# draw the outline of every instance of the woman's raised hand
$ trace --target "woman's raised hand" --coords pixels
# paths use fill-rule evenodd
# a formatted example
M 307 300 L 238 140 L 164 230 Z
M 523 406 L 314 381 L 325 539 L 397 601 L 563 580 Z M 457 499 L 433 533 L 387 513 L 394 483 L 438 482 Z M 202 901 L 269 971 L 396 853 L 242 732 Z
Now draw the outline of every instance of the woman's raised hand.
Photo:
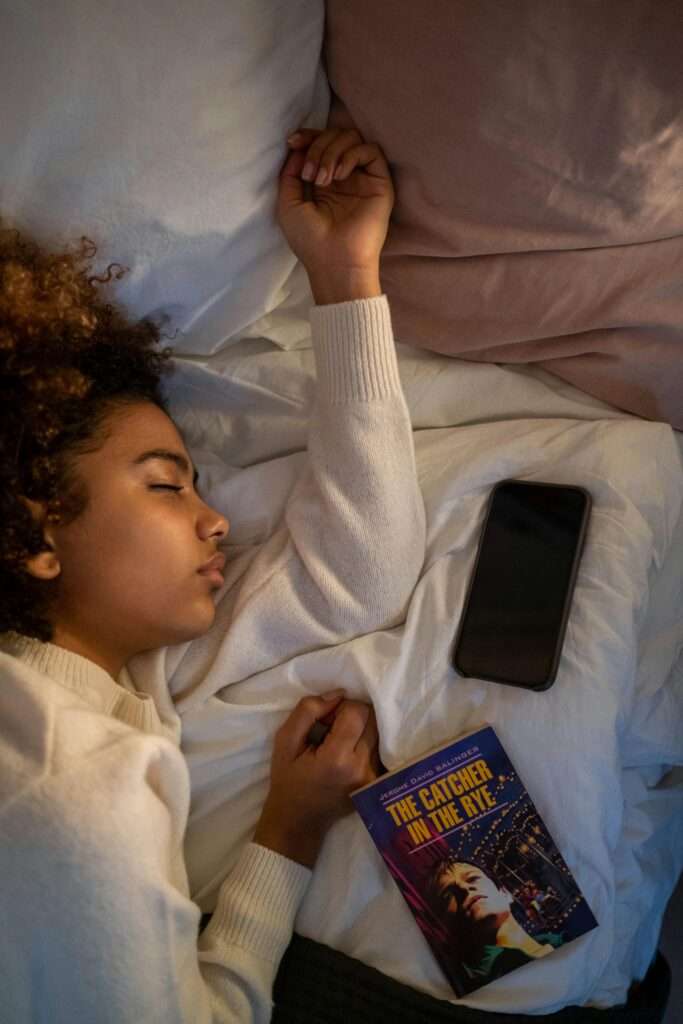
M 277 220 L 292 250 L 304 265 L 312 281 L 328 273 L 342 274 L 351 271 L 357 276 L 378 274 L 380 254 L 386 238 L 395 196 L 390 172 L 382 151 L 377 144 L 364 142 L 356 130 L 326 130 L 302 129 L 289 139 L 291 151 L 280 173 Z

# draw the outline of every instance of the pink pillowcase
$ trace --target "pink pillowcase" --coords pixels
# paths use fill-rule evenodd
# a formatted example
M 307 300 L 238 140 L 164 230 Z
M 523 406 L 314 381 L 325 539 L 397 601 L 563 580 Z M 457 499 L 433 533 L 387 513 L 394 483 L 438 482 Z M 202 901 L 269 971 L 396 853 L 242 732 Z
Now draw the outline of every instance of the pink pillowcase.
M 390 300 L 397 340 L 466 359 L 538 364 L 588 392 L 632 412 L 683 427 L 683 15 L 679 4 L 632 0 L 518 0 L 508 4 L 490 0 L 327 0 L 324 58 L 333 96 L 329 126 L 356 125 L 363 138 L 380 143 L 392 168 L 397 198 L 381 264 L 382 285 Z

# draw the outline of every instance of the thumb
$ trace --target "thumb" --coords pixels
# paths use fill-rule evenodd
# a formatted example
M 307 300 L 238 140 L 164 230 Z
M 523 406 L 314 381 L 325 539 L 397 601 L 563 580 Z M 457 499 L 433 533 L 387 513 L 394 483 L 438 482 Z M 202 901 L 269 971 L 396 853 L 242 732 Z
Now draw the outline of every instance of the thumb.
M 298 757 L 308 746 L 307 737 L 314 723 L 324 718 L 334 711 L 343 699 L 343 693 L 328 699 L 310 696 L 302 699 L 291 713 L 279 731 L 276 742 L 281 752 L 291 759 Z
M 304 190 L 304 182 L 301 175 L 307 154 L 303 151 L 292 151 L 282 167 L 279 178 L 278 206 L 278 215 L 291 208 L 306 202 Z

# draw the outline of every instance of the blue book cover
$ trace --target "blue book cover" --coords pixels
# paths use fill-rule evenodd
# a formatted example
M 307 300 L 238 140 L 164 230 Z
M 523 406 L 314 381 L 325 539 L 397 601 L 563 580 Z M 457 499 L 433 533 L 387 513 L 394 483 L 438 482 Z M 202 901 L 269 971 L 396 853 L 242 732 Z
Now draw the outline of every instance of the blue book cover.
M 598 926 L 594 916 L 492 727 L 486 726 L 381 777 L 351 795 L 354 804 L 457 997 L 464 996 L 519 967 L 530 964 Z

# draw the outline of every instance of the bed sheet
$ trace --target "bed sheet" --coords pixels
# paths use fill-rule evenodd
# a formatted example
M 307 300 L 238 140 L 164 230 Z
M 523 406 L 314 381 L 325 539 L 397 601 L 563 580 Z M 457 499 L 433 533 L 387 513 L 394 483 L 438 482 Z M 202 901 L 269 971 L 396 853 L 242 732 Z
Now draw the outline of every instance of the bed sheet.
M 671 823 L 680 817 L 682 781 L 666 770 L 680 761 L 681 689 L 677 665 L 683 630 L 674 611 L 681 601 L 683 475 L 680 450 L 669 427 L 631 418 L 537 370 L 470 364 L 398 345 L 401 375 L 414 427 L 417 463 L 428 521 L 427 556 L 403 625 L 298 657 L 228 688 L 183 719 L 183 743 L 194 790 L 185 848 L 192 895 L 205 911 L 213 908 L 217 888 L 253 831 L 267 787 L 272 734 L 300 696 L 343 683 L 350 695 L 372 700 L 378 714 L 382 759 L 389 769 L 486 720 L 495 726 L 601 924 L 599 928 L 540 962 L 499 980 L 462 1001 L 485 1010 L 548 1012 L 575 1001 L 611 1005 L 622 1000 L 632 977 L 642 973 L 682 857 Z M 541 695 L 456 677 L 447 661 L 491 485 L 506 476 L 585 484 L 593 494 L 594 508 L 556 684 Z M 230 557 L 263 542 L 275 528 L 304 460 L 308 414 L 315 391 L 311 350 L 273 351 L 271 344 L 254 342 L 208 359 L 181 363 L 170 390 L 172 410 L 195 459 L 205 494 L 231 518 Z M 297 930 L 440 998 L 453 995 L 359 820 L 352 815 L 333 827 L 297 920 Z

